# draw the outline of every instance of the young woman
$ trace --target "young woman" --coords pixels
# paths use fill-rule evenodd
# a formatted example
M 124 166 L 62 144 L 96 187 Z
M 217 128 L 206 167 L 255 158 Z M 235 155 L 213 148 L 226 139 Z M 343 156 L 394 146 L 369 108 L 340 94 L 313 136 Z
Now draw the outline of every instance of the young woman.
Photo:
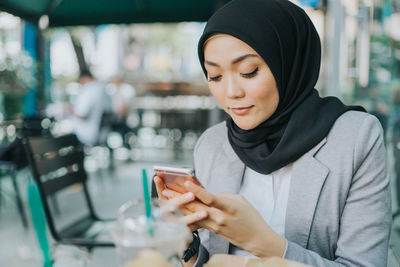
M 206 74 L 211 92 L 230 117 L 227 121 L 210 128 L 200 138 L 195 148 L 194 157 L 196 173 L 203 187 L 188 183 L 187 188 L 190 192 L 182 195 L 165 188 L 160 176 L 154 179 L 160 197 L 179 200 L 189 225 L 194 230 L 199 228 L 201 245 L 198 252 L 187 264 L 200 266 L 214 253 L 225 253 L 247 256 L 277 256 L 316 266 L 386 266 L 391 219 L 391 205 L 382 130 L 378 120 L 360 107 L 346 106 L 335 97 L 321 98 L 314 88 L 319 74 L 321 54 L 320 41 L 314 26 L 303 10 L 287 0 L 233 0 L 215 13 L 208 22 L 199 42 L 198 49 L 201 66 Z

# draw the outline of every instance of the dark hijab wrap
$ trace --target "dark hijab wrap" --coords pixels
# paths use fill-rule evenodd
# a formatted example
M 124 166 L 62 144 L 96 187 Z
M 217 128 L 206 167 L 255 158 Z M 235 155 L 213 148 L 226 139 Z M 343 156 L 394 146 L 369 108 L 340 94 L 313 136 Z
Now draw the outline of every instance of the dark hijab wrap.
M 262 174 L 269 174 L 298 159 L 326 137 L 337 118 L 347 111 L 352 110 L 366 111 L 361 107 L 346 106 L 338 99 L 334 97 L 321 98 L 314 87 L 319 75 L 321 55 L 320 39 L 310 19 L 301 8 L 286 0 L 233 0 L 221 8 L 210 18 L 200 39 L 198 46 L 198 54 L 202 68 L 207 77 L 207 72 L 204 66 L 204 46 L 207 39 L 216 34 L 221 33 L 232 35 L 246 43 L 251 47 L 262 57 L 269 67 L 275 78 L 279 93 L 279 104 L 273 115 L 255 128 L 250 130 L 244 130 L 238 127 L 230 117 L 227 121 L 228 135 L 230 144 L 237 155 L 245 165 Z

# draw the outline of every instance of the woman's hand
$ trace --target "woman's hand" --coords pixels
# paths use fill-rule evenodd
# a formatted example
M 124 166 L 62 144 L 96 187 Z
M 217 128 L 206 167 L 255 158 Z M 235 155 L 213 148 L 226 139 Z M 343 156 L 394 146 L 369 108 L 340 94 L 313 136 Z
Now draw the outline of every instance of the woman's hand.
M 172 190 L 166 189 L 163 180 L 159 177 L 155 175 L 154 180 L 159 198 L 165 199 L 170 201 L 173 206 L 177 207 L 181 210 L 184 215 L 185 222 L 192 232 L 200 228 L 196 223 L 196 222 L 201 220 L 207 218 L 208 214 L 207 209 L 209 208 L 202 203 L 196 200 L 192 192 L 190 192 L 183 194 L 177 192 Z
M 219 235 L 235 245 L 259 257 L 274 256 L 282 257 L 286 247 L 286 241 L 275 232 L 272 229 L 264 220 L 255 208 L 242 196 L 235 194 L 220 193 L 215 196 L 208 192 L 202 187 L 189 182 L 185 182 L 186 188 L 196 196 L 196 198 L 207 206 L 208 218 L 197 222 L 196 225 L 207 229 Z

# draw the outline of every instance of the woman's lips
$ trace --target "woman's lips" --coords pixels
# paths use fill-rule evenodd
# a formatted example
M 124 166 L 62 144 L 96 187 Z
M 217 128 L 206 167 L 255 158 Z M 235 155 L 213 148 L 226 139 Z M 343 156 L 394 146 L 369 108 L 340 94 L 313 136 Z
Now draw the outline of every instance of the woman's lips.
M 252 106 L 244 107 L 240 107 L 234 108 L 232 107 L 231 109 L 234 114 L 240 116 L 246 115 L 253 107 L 253 104 Z

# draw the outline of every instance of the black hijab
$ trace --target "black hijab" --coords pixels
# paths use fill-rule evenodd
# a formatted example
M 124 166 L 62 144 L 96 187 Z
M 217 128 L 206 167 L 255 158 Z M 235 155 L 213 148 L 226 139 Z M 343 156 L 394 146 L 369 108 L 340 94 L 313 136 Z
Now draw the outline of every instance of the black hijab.
M 230 117 L 227 121 L 229 143 L 235 152 L 245 165 L 260 173 L 268 174 L 296 160 L 320 142 L 327 134 L 338 117 L 348 110 L 354 110 L 365 111 L 362 107 L 346 106 L 338 99 L 334 97 L 321 98 L 314 87 L 317 81 L 320 68 L 321 52 L 320 39 L 310 19 L 301 8 L 286 0 L 233 0 L 217 11 L 209 20 L 199 41 L 198 48 L 198 54 L 203 71 L 207 74 L 204 64 L 204 44 L 209 37 L 218 33 L 229 34 L 243 41 L 253 48 L 266 62 L 275 78 L 279 93 L 279 104 L 273 115 L 255 128 L 250 130 L 244 130 L 238 127 Z

